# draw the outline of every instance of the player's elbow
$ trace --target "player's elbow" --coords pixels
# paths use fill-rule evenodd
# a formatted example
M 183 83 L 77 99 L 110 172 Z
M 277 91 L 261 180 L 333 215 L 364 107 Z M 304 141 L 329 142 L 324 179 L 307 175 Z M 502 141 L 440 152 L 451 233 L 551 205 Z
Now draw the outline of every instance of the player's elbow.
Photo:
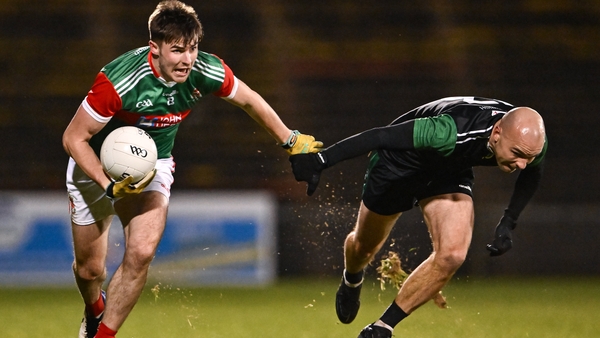
M 75 128 L 72 128 L 70 124 L 64 132 L 62 138 L 62 144 L 65 151 L 69 156 L 73 156 L 73 153 L 77 151 L 82 145 L 88 144 L 92 134 L 83 133 Z
M 62 138 L 62 142 L 63 148 L 68 155 L 71 156 L 72 156 L 71 148 L 72 150 L 73 148 L 73 142 L 68 130 L 64 132 Z

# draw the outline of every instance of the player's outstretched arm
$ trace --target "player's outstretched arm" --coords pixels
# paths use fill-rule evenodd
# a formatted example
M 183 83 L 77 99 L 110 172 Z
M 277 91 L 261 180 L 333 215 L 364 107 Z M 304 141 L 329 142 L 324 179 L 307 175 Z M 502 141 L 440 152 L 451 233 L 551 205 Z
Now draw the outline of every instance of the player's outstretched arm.
M 323 147 L 323 143 L 315 140 L 314 136 L 302 134 L 297 131 L 290 130 L 282 121 L 274 110 L 258 93 L 253 90 L 242 81 L 238 79 L 238 88 L 234 97 L 227 100 L 231 103 L 241 108 L 260 125 L 280 144 L 287 150 L 290 155 L 317 152 Z
M 414 124 L 411 122 L 401 124 L 371 129 L 352 136 L 338 142 L 324 150 L 315 154 L 302 154 L 290 156 L 290 160 L 294 175 L 297 181 L 308 183 L 307 194 L 312 195 L 318 186 L 321 171 L 339 162 L 365 154 L 373 150 L 380 149 L 400 150 L 413 148 L 413 130 Z

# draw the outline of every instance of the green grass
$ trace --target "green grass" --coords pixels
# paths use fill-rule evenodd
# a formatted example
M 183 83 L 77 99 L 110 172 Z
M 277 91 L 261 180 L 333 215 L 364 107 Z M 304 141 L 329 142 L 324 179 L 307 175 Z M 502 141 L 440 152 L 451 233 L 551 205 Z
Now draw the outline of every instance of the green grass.
M 361 310 L 355 322 L 348 325 L 340 324 L 336 318 L 333 303 L 338 279 L 305 279 L 301 280 L 283 280 L 275 286 L 261 289 L 227 288 L 183 289 L 161 286 L 156 296 L 148 287 L 131 315 L 119 332 L 118 337 L 162 338 L 167 337 L 311 337 L 356 337 L 363 326 L 377 319 L 394 297 L 395 289 L 380 291 L 378 283 L 372 281 L 365 284 Z M 558 278 L 549 277 L 536 279 L 455 279 L 444 289 L 450 308 L 442 311 L 429 302 L 401 323 L 395 330 L 395 337 L 543 337 L 600 337 L 598 314 L 600 310 L 600 278 Z M 52 337 L 76 337 L 83 306 L 75 287 L 71 289 L 0 289 L 0 330 L 3 338 Z

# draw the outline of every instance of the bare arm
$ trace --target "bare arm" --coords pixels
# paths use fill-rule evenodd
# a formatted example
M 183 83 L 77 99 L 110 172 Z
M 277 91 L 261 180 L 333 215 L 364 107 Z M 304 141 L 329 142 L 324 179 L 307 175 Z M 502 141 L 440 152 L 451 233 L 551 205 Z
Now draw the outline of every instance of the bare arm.
M 107 187 L 111 181 L 104 173 L 100 161 L 89 144 L 91 137 L 101 130 L 106 125 L 95 120 L 80 106 L 64 132 L 62 142 L 65 150 L 75 161 L 88 176 L 103 188 Z
M 238 79 L 239 85 L 235 96 L 231 99 L 225 99 L 229 102 L 241 108 L 260 125 L 280 144 L 286 143 L 292 132 L 282 121 L 274 110 L 260 95 L 245 84 L 245 83 Z

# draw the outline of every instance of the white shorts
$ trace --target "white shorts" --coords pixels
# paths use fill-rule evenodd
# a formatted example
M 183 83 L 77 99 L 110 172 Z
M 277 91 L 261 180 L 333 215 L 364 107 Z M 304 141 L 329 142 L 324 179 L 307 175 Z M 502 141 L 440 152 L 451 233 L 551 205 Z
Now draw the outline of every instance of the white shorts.
M 81 168 L 76 164 L 73 158 L 69 158 L 66 176 L 66 185 L 70 204 L 69 206 L 72 223 L 79 225 L 90 225 L 111 215 L 115 215 L 115 211 L 113 207 L 113 200 L 107 197 L 104 189 L 97 184 L 85 174 Z M 170 189 L 174 180 L 173 175 L 175 167 L 175 163 L 172 157 L 165 159 L 159 159 L 156 164 L 156 174 L 153 180 L 143 191 L 158 191 L 168 198 L 170 197 Z

